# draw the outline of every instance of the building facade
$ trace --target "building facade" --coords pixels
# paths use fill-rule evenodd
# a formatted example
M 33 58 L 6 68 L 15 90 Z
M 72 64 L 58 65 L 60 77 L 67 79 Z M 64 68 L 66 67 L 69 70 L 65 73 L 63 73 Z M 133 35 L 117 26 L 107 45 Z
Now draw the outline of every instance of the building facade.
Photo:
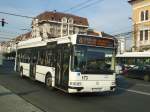
M 132 18 L 133 26 L 133 51 L 149 51 L 150 49 L 150 0 L 131 0 L 127 1 L 132 5 L 133 14 L 131 20 Z
M 0 53 L 2 54 L 6 53 L 10 53 L 16 50 L 16 44 L 14 40 L 12 40 L 8 41 L 0 42 Z
M 51 38 L 60 37 L 68 35 L 77 34 L 87 34 L 88 26 L 89 28 L 88 20 L 85 18 L 77 16 L 70 14 L 64 13 L 53 11 L 49 12 L 46 12 L 42 13 L 33 19 L 32 24 L 32 37 L 39 37 L 39 36 L 43 38 Z
M 74 34 L 85 34 L 97 36 L 110 38 L 114 38 L 113 36 L 108 34 L 104 32 L 98 32 L 92 29 L 89 29 L 89 24 L 87 18 L 80 17 L 75 15 L 64 13 L 53 11 L 54 12 L 50 11 L 52 12 L 45 12 L 40 14 L 33 19 L 32 24 L 32 31 L 18 36 L 10 41 L 2 42 L 0 44 L 0 51 L 2 51 L 4 53 L 9 53 L 15 50 L 16 50 L 16 43 L 21 42 L 19 41 L 24 41 L 32 38 L 36 38 L 41 37 L 39 38 L 45 39 L 52 38 L 61 37 Z
M 117 37 L 118 44 L 117 53 L 118 54 L 123 54 L 126 50 L 126 41 L 124 37 Z

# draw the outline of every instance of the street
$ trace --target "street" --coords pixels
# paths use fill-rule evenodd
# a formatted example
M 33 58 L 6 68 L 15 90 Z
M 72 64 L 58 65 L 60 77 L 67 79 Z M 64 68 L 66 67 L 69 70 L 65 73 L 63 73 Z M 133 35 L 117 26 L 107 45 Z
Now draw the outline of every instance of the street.
M 68 0 L 66 3 L 66 0 L 27 0 L 23 1 L 17 0 L 1 0 L 0 11 L 0 112 L 149 112 L 150 108 L 150 0 Z
M 45 85 L 39 82 L 30 80 L 29 78 L 21 79 L 20 77 L 17 73 L 13 72 L 13 66 L 14 65 L 9 62 L 5 63 L 4 62 L 4 66 L 0 68 L 0 85 L 8 89 L 19 96 L 23 99 L 41 110 L 45 112 L 135 112 L 133 111 L 140 112 L 146 112 L 149 110 L 150 98 L 150 84 L 149 82 L 145 82 L 141 80 L 132 79 L 128 79 L 121 76 L 118 77 L 117 80 L 118 87 L 115 93 L 105 93 L 83 94 L 67 94 L 59 90 L 53 89 L 55 90 L 51 90 L 45 87 Z

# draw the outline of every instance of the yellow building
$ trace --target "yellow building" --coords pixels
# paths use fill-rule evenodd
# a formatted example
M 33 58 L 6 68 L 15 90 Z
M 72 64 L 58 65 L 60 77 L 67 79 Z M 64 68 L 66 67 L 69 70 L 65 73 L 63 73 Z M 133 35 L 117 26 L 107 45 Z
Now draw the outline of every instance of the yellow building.
M 132 18 L 133 26 L 133 50 L 136 51 L 146 51 L 150 50 L 150 0 L 130 0 L 128 1 L 132 6 L 133 14 L 131 20 Z

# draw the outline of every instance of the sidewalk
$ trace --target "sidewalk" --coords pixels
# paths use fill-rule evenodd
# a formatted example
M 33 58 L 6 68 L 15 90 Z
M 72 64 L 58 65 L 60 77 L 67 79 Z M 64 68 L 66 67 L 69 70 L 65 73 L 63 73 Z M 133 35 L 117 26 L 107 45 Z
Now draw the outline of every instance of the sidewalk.
M 42 111 L 36 107 L 26 101 L 20 97 L 9 90 L 0 85 L 0 112 L 44 112 Z

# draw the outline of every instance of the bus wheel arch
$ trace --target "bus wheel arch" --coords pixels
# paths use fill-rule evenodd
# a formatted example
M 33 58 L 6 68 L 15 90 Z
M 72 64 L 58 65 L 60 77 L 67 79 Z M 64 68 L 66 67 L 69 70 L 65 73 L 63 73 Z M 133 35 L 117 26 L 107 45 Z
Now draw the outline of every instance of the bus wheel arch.
M 50 72 L 48 72 L 45 77 L 45 83 L 47 87 L 52 88 L 52 76 Z

